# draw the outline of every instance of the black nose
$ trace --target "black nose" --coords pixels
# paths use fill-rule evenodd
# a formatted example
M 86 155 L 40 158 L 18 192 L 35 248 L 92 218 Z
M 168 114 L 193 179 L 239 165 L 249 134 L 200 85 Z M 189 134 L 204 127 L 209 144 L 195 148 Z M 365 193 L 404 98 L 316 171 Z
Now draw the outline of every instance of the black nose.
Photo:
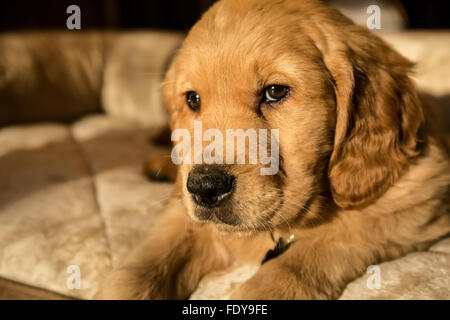
M 233 188 L 235 177 L 218 168 L 207 168 L 196 169 L 192 170 L 189 174 L 187 182 L 187 189 L 192 195 L 195 202 L 199 205 L 206 207 L 215 207 L 220 205 L 224 199 L 230 195 Z

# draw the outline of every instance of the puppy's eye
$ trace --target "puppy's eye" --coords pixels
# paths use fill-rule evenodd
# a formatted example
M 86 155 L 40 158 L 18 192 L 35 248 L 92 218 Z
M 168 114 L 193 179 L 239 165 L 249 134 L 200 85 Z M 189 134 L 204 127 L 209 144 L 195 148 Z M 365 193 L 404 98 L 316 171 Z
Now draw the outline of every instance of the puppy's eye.
M 201 103 L 200 95 L 196 92 L 195 91 L 191 91 L 186 93 L 186 103 L 189 107 L 191 109 L 194 111 L 198 111 L 200 109 Z
M 289 92 L 289 87 L 280 85 L 273 85 L 266 87 L 264 90 L 263 102 L 269 103 L 273 102 L 277 102 L 281 100 L 286 97 Z

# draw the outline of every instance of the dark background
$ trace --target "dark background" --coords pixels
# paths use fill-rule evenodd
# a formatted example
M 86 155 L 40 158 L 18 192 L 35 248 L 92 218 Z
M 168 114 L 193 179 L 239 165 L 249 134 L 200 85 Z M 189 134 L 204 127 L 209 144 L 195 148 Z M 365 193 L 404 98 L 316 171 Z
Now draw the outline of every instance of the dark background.
M 202 14 L 215 0 L 0 0 L 0 30 L 18 30 L 60 28 L 65 28 L 68 15 L 65 9 L 70 5 L 75 4 L 81 7 L 81 17 L 82 29 L 97 28 L 127 29 L 134 28 L 152 28 L 186 30 L 190 28 Z M 403 6 L 409 18 L 408 28 L 450 28 L 450 0 L 398 0 Z

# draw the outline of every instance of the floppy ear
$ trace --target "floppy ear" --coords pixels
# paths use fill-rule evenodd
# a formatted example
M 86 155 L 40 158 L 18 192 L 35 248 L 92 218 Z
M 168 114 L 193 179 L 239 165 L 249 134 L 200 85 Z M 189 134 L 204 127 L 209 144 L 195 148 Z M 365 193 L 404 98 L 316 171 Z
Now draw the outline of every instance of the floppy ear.
M 337 108 L 337 117 L 333 150 L 328 171 L 333 198 L 336 204 L 343 208 L 353 208 L 364 207 L 375 200 L 393 184 L 410 161 L 420 153 L 419 132 L 424 119 L 421 102 L 417 90 L 408 76 L 413 64 L 395 51 L 379 38 L 363 28 L 347 22 L 338 31 L 337 37 L 329 36 L 335 42 L 327 45 L 327 52 L 323 52 L 325 64 L 334 78 Z

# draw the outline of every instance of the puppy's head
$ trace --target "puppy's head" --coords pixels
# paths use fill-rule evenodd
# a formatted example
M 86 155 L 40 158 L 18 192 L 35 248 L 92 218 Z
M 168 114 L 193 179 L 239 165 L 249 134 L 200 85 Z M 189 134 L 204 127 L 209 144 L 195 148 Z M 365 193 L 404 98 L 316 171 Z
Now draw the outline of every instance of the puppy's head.
M 192 29 L 169 70 L 163 87 L 172 130 L 184 129 L 190 134 L 191 160 L 180 165 L 183 199 L 191 217 L 198 221 L 212 221 L 220 230 L 237 231 L 270 229 L 307 214 L 313 200 L 331 198 L 341 208 L 363 207 L 372 202 L 394 182 L 408 162 L 418 151 L 417 136 L 423 117 L 417 94 L 407 75 L 411 67 L 410 63 L 365 29 L 357 26 L 336 11 L 316 1 L 284 0 L 224 0 L 215 4 Z M 236 138 L 231 146 L 226 132 L 231 129 L 247 133 L 245 151 L 239 150 Z M 261 174 L 271 164 L 261 162 L 261 151 L 271 156 L 277 170 L 269 174 Z M 224 161 L 195 161 L 195 157 L 207 153 Z M 210 142 L 221 138 L 224 142 L 215 145 L 214 153 L 207 149 Z M 253 131 L 257 136 L 257 150 L 251 148 Z M 227 161 L 225 154 L 233 149 L 233 161 Z M 250 160 L 257 154 L 257 162 Z M 269 142 L 261 145 L 259 141 Z

